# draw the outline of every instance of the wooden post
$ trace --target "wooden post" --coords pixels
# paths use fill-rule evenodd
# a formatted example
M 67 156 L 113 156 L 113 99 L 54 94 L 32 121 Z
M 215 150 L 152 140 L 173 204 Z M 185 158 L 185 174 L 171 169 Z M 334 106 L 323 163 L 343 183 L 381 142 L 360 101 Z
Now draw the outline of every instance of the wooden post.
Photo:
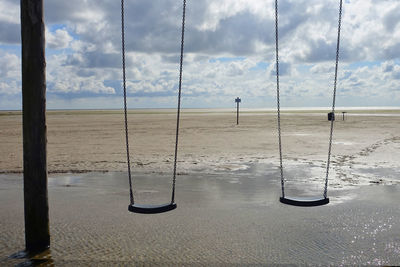
M 346 112 L 342 112 L 342 119 L 344 122 L 345 118 L 345 113 L 348 113 Z
M 22 54 L 22 98 L 23 120 L 23 144 L 24 188 L 25 241 L 27 253 L 38 252 L 49 248 L 50 244 L 47 179 L 47 150 L 46 145 L 47 141 L 46 130 L 46 84 L 45 69 L 46 65 L 45 56 L 45 28 L 43 12 L 43 0 L 21 0 L 21 32 Z
M 239 125 L 239 104 L 241 101 L 241 100 L 238 96 L 235 100 L 235 101 L 237 104 L 237 125 Z

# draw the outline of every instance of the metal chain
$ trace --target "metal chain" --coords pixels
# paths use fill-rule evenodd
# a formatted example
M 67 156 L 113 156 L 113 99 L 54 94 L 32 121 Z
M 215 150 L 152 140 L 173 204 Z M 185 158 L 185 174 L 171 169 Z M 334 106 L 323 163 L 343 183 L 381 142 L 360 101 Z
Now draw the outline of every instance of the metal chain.
M 278 129 L 279 148 L 280 168 L 281 183 L 282 193 L 282 197 L 285 197 L 284 184 L 283 166 L 282 153 L 281 131 L 280 116 L 280 99 L 279 78 L 279 64 L 278 43 L 278 0 L 275 0 L 275 30 L 276 58 L 276 72 L 277 94 L 277 113 L 278 119 L 277 117 Z
M 340 37 L 341 26 L 342 6 L 342 0 L 340 0 L 339 14 L 338 25 L 337 46 L 336 51 L 336 57 L 335 72 L 334 85 L 333 96 L 332 109 L 332 113 L 334 116 L 335 109 L 336 93 L 337 85 L 338 67 L 339 57 Z M 327 163 L 326 174 L 324 192 L 324 198 L 327 198 L 328 178 L 329 174 L 330 161 L 331 155 L 332 140 L 333 138 L 333 133 L 334 119 L 331 120 L 330 137 L 329 141 L 328 158 Z
M 124 11 L 124 0 L 121 0 L 121 30 L 122 52 L 122 60 L 123 82 L 124 104 L 124 115 L 125 129 L 126 147 L 127 159 L 128 175 L 129 179 L 130 195 L 130 204 L 134 205 L 134 199 L 132 185 L 131 168 L 130 163 L 129 142 L 128 128 L 127 109 L 127 105 L 126 84 L 126 74 L 125 53 L 125 38 Z
M 280 118 L 280 104 L 279 81 L 279 68 L 278 45 L 278 0 L 275 0 L 275 14 L 276 46 L 276 69 L 277 91 L 277 103 L 278 125 L 279 148 L 280 164 L 281 185 L 282 189 L 282 197 L 285 197 L 284 186 L 283 166 L 282 159 L 281 131 Z M 337 86 L 338 64 L 339 60 L 340 36 L 341 27 L 342 5 L 342 0 L 340 0 L 339 14 L 338 27 L 337 46 L 336 51 L 335 76 L 334 81 L 333 100 L 332 107 L 332 115 L 335 111 L 335 106 Z M 334 120 L 331 120 L 330 135 L 329 141 L 328 156 L 326 171 L 325 183 L 323 196 L 327 199 L 328 180 L 332 145 Z
M 173 177 L 172 192 L 171 203 L 173 203 L 175 199 L 175 190 L 176 180 L 177 160 L 178 148 L 179 128 L 180 120 L 181 98 L 182 78 L 183 68 L 183 64 L 184 42 L 184 34 L 185 26 L 186 4 L 186 0 L 183 0 L 183 7 L 182 22 L 181 43 L 180 65 L 179 82 L 178 102 L 177 113 L 176 134 L 175 150 L 174 159 Z

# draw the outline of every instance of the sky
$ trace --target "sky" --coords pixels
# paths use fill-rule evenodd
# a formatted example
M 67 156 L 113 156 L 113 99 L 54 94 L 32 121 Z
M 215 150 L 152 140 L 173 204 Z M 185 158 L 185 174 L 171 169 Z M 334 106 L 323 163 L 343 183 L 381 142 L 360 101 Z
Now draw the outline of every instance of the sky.
M 184 62 L 183 69 L 182 108 L 229 108 L 235 106 L 235 98 L 239 96 L 242 100 L 241 106 L 248 108 L 276 108 L 275 45 L 275 17 L 273 0 L 187 0 Z M 121 40 L 121 6 L 119 0 L 44 0 L 46 31 L 46 47 L 47 109 L 118 109 L 123 107 Z M 400 0 L 344 0 L 336 105 L 344 107 L 355 106 L 400 106 Z M 339 0 L 279 0 L 279 44 L 281 107 L 329 107 L 332 103 L 339 4 Z M 182 9 L 182 0 L 125 0 L 125 16 L 128 108 L 175 108 L 177 103 Z M 21 110 L 21 83 L 20 0 L 0 0 L 0 110 Z

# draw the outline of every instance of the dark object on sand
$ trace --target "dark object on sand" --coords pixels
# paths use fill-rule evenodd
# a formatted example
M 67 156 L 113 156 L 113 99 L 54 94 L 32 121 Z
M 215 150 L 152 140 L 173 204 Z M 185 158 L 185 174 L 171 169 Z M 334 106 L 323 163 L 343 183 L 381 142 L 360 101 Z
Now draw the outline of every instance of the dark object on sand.
M 178 147 L 179 127 L 180 117 L 181 97 L 182 81 L 183 67 L 184 45 L 185 16 L 186 8 L 186 0 L 183 0 L 182 17 L 181 39 L 180 60 L 179 82 L 178 91 L 177 122 L 176 120 L 176 135 L 174 163 L 173 167 L 172 190 L 171 202 L 166 204 L 156 205 L 149 205 L 135 204 L 134 201 L 131 171 L 130 163 L 129 142 L 128 128 L 127 109 L 126 79 L 125 49 L 125 40 L 124 17 L 124 0 L 121 0 L 121 32 L 122 54 L 123 89 L 124 105 L 124 114 L 126 146 L 128 172 L 130 195 L 130 205 L 128 206 L 128 210 L 135 213 L 154 214 L 169 211 L 175 209 L 177 206 L 175 202 L 175 189 L 177 170 L 177 157 Z
M 176 203 L 165 203 L 167 204 L 155 205 L 149 205 L 135 204 L 131 204 L 128 206 L 128 210 L 135 213 L 150 214 L 154 214 L 166 212 L 174 209 L 177 207 Z
M 327 198 L 327 194 L 329 171 L 331 152 L 333 133 L 334 118 L 335 104 L 337 83 L 338 71 L 339 56 L 340 38 L 341 22 L 342 10 L 342 0 L 340 0 L 339 10 L 338 27 L 337 35 L 336 58 L 335 70 L 334 83 L 332 105 L 332 111 L 328 115 L 328 120 L 331 121 L 327 164 L 323 197 L 321 198 L 311 199 L 289 198 L 285 197 L 285 181 L 283 171 L 283 164 L 281 130 L 280 107 L 279 70 L 279 48 L 278 44 L 279 39 L 278 22 L 278 0 L 275 0 L 275 40 L 276 50 L 275 48 L 276 56 L 276 77 L 277 99 L 277 112 L 278 134 L 279 149 L 280 169 L 281 186 L 282 194 L 280 201 L 285 204 L 293 205 L 298 206 L 315 206 L 324 205 L 329 203 L 329 199 Z
M 237 104 L 237 125 L 239 125 L 239 104 L 241 101 L 241 100 L 238 96 L 235 100 L 235 101 Z
M 333 112 L 329 112 L 328 115 L 328 121 L 332 121 L 333 120 L 334 122 L 335 118 L 335 114 Z
M 286 204 L 295 206 L 299 206 L 308 207 L 324 205 L 329 203 L 329 198 L 323 198 L 325 197 L 317 198 L 298 198 L 284 197 L 280 197 L 280 202 Z
M 342 119 L 344 122 L 345 118 L 345 113 L 348 113 L 346 112 L 342 112 Z

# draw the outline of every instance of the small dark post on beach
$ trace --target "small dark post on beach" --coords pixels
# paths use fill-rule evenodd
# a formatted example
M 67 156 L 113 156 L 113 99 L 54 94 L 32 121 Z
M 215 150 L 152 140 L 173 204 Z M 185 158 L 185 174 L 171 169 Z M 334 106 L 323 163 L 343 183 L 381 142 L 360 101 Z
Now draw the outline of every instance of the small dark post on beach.
M 342 119 L 344 122 L 345 118 L 345 113 L 348 113 L 346 112 L 342 112 Z
M 237 125 L 239 125 L 239 104 L 241 101 L 241 100 L 238 96 L 235 100 L 235 101 L 237 105 Z
M 42 251 L 50 247 L 49 218 L 48 196 L 47 185 L 47 150 L 46 145 L 47 141 L 46 130 L 46 84 L 45 69 L 46 65 L 45 56 L 45 28 L 43 10 L 43 0 L 20 0 L 21 16 L 22 89 L 23 129 L 23 156 L 24 178 L 24 207 L 25 229 L 25 239 L 26 251 L 30 253 Z

